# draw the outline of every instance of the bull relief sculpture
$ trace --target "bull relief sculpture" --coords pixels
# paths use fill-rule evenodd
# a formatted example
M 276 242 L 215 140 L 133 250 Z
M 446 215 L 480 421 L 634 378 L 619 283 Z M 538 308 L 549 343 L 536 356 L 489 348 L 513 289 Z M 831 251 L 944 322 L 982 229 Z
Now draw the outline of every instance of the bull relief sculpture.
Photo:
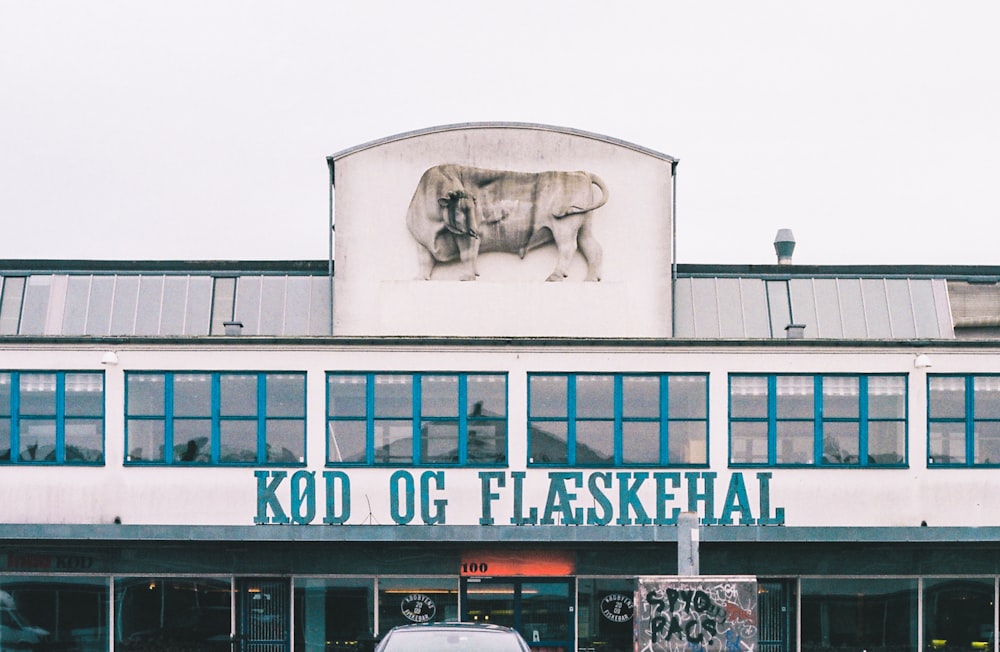
M 608 201 L 609 193 L 603 181 L 595 174 L 583 171 L 548 171 L 536 173 L 485 169 L 454 164 L 443 164 L 427 169 L 421 177 L 409 206 L 406 219 L 409 230 L 418 244 L 419 279 L 430 279 L 435 264 L 460 260 L 463 267 L 460 280 L 475 280 L 478 275 L 477 258 L 480 252 L 517 253 L 522 259 L 530 249 L 554 242 L 557 249 L 557 264 L 546 281 L 562 281 L 566 276 L 574 253 L 579 249 L 587 263 L 586 281 L 600 281 L 603 248 L 592 234 L 592 213 Z M 601 198 L 594 200 L 593 185 L 600 190 Z

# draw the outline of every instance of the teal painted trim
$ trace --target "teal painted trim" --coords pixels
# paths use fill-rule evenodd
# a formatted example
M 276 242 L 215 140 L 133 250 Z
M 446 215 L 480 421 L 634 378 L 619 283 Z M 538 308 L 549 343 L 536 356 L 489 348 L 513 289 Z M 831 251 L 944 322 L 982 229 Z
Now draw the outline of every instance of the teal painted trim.
M 135 541 L 180 543 L 189 542 L 334 542 L 425 543 L 438 546 L 447 543 L 472 545 L 498 543 L 550 544 L 567 546 L 592 543 L 676 543 L 679 529 L 676 525 L 617 526 L 609 525 L 552 526 L 406 525 L 322 525 L 301 526 L 274 524 L 236 526 L 158 525 L 5 524 L 0 535 L 0 543 L 79 541 Z M 701 545 L 736 543 L 807 544 L 841 543 L 856 544 L 939 544 L 945 546 L 968 544 L 1000 544 L 1000 527 L 798 527 L 776 526 L 716 526 L 702 526 L 699 531 Z

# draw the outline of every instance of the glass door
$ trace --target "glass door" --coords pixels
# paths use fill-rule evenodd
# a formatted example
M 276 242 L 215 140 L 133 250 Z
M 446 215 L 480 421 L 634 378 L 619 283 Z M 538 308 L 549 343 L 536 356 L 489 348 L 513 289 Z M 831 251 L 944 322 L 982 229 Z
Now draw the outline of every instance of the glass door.
M 462 589 L 463 619 L 467 621 L 501 625 L 516 628 L 533 649 L 539 652 L 571 652 L 574 644 L 574 598 L 573 580 L 565 578 L 463 578 Z

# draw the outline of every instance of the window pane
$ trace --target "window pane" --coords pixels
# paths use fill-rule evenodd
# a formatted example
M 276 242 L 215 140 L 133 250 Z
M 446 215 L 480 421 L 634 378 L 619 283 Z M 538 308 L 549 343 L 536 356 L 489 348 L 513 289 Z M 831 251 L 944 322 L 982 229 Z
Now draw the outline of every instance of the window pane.
M 375 380 L 374 394 L 375 404 L 375 416 L 380 417 L 402 417 L 408 419 L 413 416 L 412 395 L 413 382 L 411 376 L 403 375 L 376 375 Z
M 211 376 L 207 374 L 174 374 L 173 393 L 174 416 L 198 416 L 207 417 L 212 414 L 212 389 Z
M 127 423 L 128 449 L 127 460 L 132 462 L 145 461 L 165 462 L 164 453 L 164 421 L 158 420 L 145 420 L 129 419 Z
M 257 395 L 258 379 L 257 375 L 227 375 L 220 376 L 220 416 L 257 416 Z
M 1000 376 L 981 376 L 973 378 L 974 386 L 974 419 L 995 419 L 1000 418 Z
M 834 579 L 802 579 L 801 612 L 802 649 L 829 650 L 833 649 L 904 650 L 917 650 L 917 580 L 884 578 Z
M 174 421 L 174 451 L 173 462 L 181 462 L 206 463 L 211 461 L 211 420 L 205 419 L 185 419 Z
M 341 651 L 371 649 L 370 645 L 355 642 L 370 642 L 375 631 L 374 623 L 375 603 L 374 580 L 370 578 L 336 577 L 338 578 L 296 578 L 294 591 L 296 620 L 301 619 L 301 626 L 294 627 L 296 639 L 295 652 L 324 650 Z
M 66 373 L 65 378 L 65 415 L 70 416 L 99 416 L 103 414 L 104 403 L 103 384 L 103 375 L 94 373 Z
M 894 377 L 874 376 L 868 378 L 869 418 L 901 419 L 906 417 L 906 380 L 902 377 Z
M 756 422 L 731 422 L 731 448 L 730 455 L 732 463 L 768 463 L 768 426 L 766 422 L 760 421 Z
M 795 418 L 812 418 L 815 410 L 814 403 L 814 378 L 810 376 L 777 376 L 776 381 L 776 391 L 777 395 L 776 414 L 778 419 Z
M 926 579 L 924 586 L 924 624 L 925 638 L 930 648 L 962 650 L 990 650 L 993 637 L 993 603 L 994 595 L 993 578 L 978 578 Z
M 823 462 L 831 464 L 857 464 L 859 460 L 859 426 L 857 422 L 828 422 L 823 425 Z
M 364 463 L 366 459 L 366 421 L 342 421 L 338 420 L 328 423 L 329 435 L 327 461 L 332 464 L 341 463 Z
M 109 581 L 103 578 L 91 577 L 71 577 L 5 576 L 0 579 L 0 590 L 9 602 L 0 613 L 3 619 L 0 629 L 0 646 L 3 650 L 14 649 L 49 650 L 105 650 L 108 646 L 108 627 Z
M 707 404 L 707 379 L 703 376 L 669 376 L 668 380 L 669 404 L 669 417 L 673 419 L 680 418 L 706 418 L 708 409 Z
M 295 419 L 267 419 L 266 424 L 266 454 L 265 463 L 301 463 L 305 461 L 305 424 L 303 420 Z
M 731 416 L 742 418 L 766 418 L 768 414 L 768 381 L 766 377 L 760 376 L 733 376 L 730 380 L 730 388 Z
M 446 420 L 448 421 L 433 421 L 423 422 L 421 428 L 421 463 L 455 463 L 459 462 L 458 449 L 458 421 Z
M 8 373 L 0 373 L 0 416 L 9 416 L 11 412 L 11 375 Z
M 379 580 L 379 623 L 381 631 L 386 631 L 394 626 L 417 623 L 455 621 L 459 620 L 458 605 L 458 585 L 455 579 L 447 578 L 421 579 L 385 578 Z
M 330 375 L 328 379 L 328 416 L 349 417 L 364 417 L 366 413 L 366 388 L 367 384 L 366 377 L 362 375 Z
M 375 455 L 375 462 L 379 464 L 411 464 L 413 460 L 413 422 L 409 420 L 377 420 L 374 425 Z
M 871 421 L 868 426 L 868 464 L 902 464 L 905 460 L 905 424 L 900 421 Z
M 229 639 L 232 619 L 232 602 L 230 581 L 221 579 L 187 578 L 135 578 L 115 577 L 115 627 L 116 649 L 141 650 L 179 649 L 202 650 L 214 649 L 215 643 Z
M 47 374 L 24 373 L 20 374 L 20 415 L 54 416 L 56 412 L 56 374 Z
M 827 376 L 822 378 L 823 396 L 823 415 L 827 418 L 847 418 L 858 419 L 860 414 L 859 409 L 860 402 L 859 397 L 859 377 L 847 377 Z
M 609 420 L 599 421 L 576 421 L 576 463 L 589 465 L 598 464 L 614 464 L 614 422 Z
M 669 425 L 669 464 L 707 464 L 707 421 L 671 421 Z
M 580 418 L 614 418 L 614 377 L 609 375 L 576 376 L 576 415 Z
M 529 424 L 529 463 L 542 464 L 565 464 L 568 460 L 568 438 L 566 422 L 542 422 L 536 421 Z
M 813 422 L 795 421 L 785 421 L 777 423 L 776 451 L 776 464 L 814 464 L 814 441 L 815 437 Z
M 506 415 L 506 376 L 500 375 L 469 375 L 467 379 L 467 397 L 470 416 L 480 416 L 502 417 Z
M 567 403 L 567 378 L 563 376 L 529 376 L 529 409 L 531 417 L 566 417 L 568 412 Z
M 928 381 L 930 393 L 929 398 L 929 409 L 931 418 L 963 418 L 965 414 L 965 379 L 960 377 L 930 377 Z
M 11 460 L 11 432 L 10 421 L 7 417 L 3 419 L 0 419 L 0 462 L 7 462 Z
M 20 442 L 19 458 L 23 462 L 55 461 L 56 425 L 55 420 L 43 419 L 21 419 L 19 424 Z
M 660 460 L 660 422 L 644 421 L 624 421 L 622 425 L 622 464 L 658 464 Z
M 65 462 L 89 462 L 94 463 L 103 461 L 103 422 L 99 419 L 67 419 L 64 426 L 65 434 Z
M 458 377 L 453 375 L 425 375 L 420 378 L 421 398 L 421 416 L 436 417 L 458 417 Z
M 305 415 L 305 374 L 267 374 L 265 378 L 266 386 L 266 415 L 270 417 L 301 417 Z
M 624 376 L 622 380 L 622 416 L 626 418 L 658 418 L 660 414 L 660 378 L 655 376 Z
M 257 422 L 252 420 L 224 420 L 219 424 L 220 434 L 220 441 L 219 456 L 220 462 L 257 462 Z
M 948 422 L 931 422 L 929 426 L 929 438 L 930 464 L 966 464 L 966 440 L 964 423 Z
M 468 423 L 467 450 L 467 460 L 469 464 L 483 463 L 488 464 L 502 463 L 506 461 L 506 422 L 499 420 L 474 420 L 470 419 Z
M 1000 464 L 1000 422 L 977 422 L 975 425 L 974 442 L 974 464 Z
M 160 374 L 126 374 L 128 402 L 127 413 L 133 416 L 161 416 L 165 414 L 164 402 L 165 390 L 165 377 Z

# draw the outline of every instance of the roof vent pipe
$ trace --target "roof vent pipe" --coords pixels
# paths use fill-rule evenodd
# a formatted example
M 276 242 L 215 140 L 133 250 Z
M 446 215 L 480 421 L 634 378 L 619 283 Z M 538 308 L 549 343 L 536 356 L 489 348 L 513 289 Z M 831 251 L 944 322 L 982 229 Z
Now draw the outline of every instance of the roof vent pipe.
M 774 242 L 774 248 L 777 255 L 777 260 L 778 264 L 792 264 L 792 256 L 796 243 L 791 229 L 783 228 L 778 230 Z

